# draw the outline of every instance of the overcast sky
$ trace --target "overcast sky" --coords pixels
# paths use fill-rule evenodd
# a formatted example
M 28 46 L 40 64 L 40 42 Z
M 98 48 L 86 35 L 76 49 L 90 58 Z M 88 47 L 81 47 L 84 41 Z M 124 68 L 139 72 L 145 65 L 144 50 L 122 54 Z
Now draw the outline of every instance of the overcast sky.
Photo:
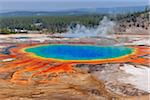
M 147 5 L 149 4 L 149 0 L 0 0 L 0 9 L 1 13 L 3 10 L 4 12 L 7 11 L 50 11 L 67 10 L 71 9 L 86 8 L 98 8 L 111 7 L 115 7 L 130 6 L 134 6 Z

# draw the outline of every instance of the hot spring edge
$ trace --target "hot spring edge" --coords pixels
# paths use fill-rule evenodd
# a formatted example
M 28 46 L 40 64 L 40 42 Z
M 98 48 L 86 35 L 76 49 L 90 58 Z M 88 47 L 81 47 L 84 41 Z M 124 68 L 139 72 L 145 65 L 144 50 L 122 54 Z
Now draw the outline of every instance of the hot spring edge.
M 121 57 L 129 55 L 133 53 L 134 51 L 134 49 L 132 48 L 121 46 L 104 46 L 86 45 L 79 45 L 61 44 L 50 44 L 48 45 L 41 45 L 30 47 L 24 48 L 23 51 L 29 53 L 33 55 L 31 56 L 34 56 L 47 59 L 59 60 L 72 61 L 72 60 L 75 61 L 86 60 L 84 61 L 99 60 L 112 59 Z

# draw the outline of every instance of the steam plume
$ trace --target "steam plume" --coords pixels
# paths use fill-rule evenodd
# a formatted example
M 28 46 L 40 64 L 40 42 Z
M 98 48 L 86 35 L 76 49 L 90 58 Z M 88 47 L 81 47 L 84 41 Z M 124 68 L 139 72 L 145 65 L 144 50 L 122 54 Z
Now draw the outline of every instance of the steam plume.
M 72 28 L 69 27 L 67 32 L 64 34 L 60 34 L 64 37 L 91 37 L 102 36 L 106 36 L 107 34 L 114 33 L 114 26 L 117 24 L 113 21 L 111 21 L 106 17 L 104 17 L 99 23 L 99 25 L 95 28 L 90 28 L 86 27 L 83 25 L 77 24 L 76 27 Z

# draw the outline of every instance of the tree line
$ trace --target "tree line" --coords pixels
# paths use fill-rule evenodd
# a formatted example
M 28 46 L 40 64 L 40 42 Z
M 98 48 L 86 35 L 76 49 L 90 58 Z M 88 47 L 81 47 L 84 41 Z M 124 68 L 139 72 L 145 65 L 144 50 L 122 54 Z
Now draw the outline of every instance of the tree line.
M 123 14 L 112 15 L 108 14 L 97 14 L 87 15 L 69 16 L 39 16 L 21 17 L 1 17 L 0 20 L 0 33 L 16 33 L 12 30 L 17 29 L 27 30 L 34 31 L 40 31 L 44 30 L 49 33 L 61 33 L 67 31 L 67 28 L 70 27 L 74 27 L 78 24 L 80 24 L 84 25 L 88 27 L 93 27 L 97 26 L 104 16 L 106 16 L 111 20 L 119 21 L 123 19 L 130 18 L 132 16 L 138 16 L 142 13 L 149 12 L 146 10 L 142 12 L 139 12 Z
M 99 22 L 103 17 L 105 15 L 84 15 L 80 16 L 40 16 L 24 17 L 14 17 L 0 18 L 0 27 L 1 31 L 2 29 L 4 30 L 9 29 L 14 30 L 12 29 L 17 29 L 34 30 L 38 30 L 47 29 L 47 31 L 52 33 L 59 32 L 59 33 L 64 32 L 66 31 L 68 26 L 72 26 L 72 27 L 76 25 L 77 24 L 82 24 L 86 26 L 92 27 L 99 24 Z

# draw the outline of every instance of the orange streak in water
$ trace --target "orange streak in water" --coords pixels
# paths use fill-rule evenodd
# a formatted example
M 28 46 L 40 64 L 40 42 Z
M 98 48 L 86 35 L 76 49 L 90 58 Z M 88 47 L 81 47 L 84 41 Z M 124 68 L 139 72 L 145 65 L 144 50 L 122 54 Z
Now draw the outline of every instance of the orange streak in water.
M 23 61 L 18 60 L 16 64 L 16 62 L 6 64 L 0 68 L 0 72 L 8 71 L 12 69 L 13 68 L 14 69 L 20 67 L 25 66 L 31 63 L 33 63 L 31 62 L 35 60 L 32 59 Z
M 14 82 L 16 82 L 20 81 L 18 82 L 22 81 L 22 83 L 27 83 L 28 81 L 28 79 L 24 80 L 22 80 L 22 78 L 21 74 L 22 74 L 26 72 L 30 72 L 31 73 L 33 71 L 37 71 L 41 68 L 43 68 L 49 64 L 49 63 L 33 62 L 35 63 L 29 65 L 25 67 L 26 68 L 15 72 L 12 77 L 11 81 Z M 28 76 L 25 78 L 29 78 L 31 76 Z

